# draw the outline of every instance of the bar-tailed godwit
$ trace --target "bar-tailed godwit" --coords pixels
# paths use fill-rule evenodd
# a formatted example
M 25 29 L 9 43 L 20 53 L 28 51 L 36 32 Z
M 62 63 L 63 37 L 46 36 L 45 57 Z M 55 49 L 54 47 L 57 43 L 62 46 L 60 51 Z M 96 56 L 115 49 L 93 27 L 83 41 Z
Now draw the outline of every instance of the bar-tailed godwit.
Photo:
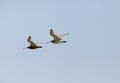
M 46 43 L 46 44 L 52 42 L 53 44 L 57 44 L 66 43 L 68 41 L 62 41 L 63 36 L 65 36 L 69 34 L 70 33 L 61 34 L 63 35 L 58 36 L 54 33 L 53 29 L 50 29 L 50 34 L 53 38 L 53 40 L 51 40 L 51 41 Z
M 32 41 L 32 37 L 30 35 L 27 40 L 30 44 L 31 45 L 26 48 L 33 49 L 42 48 L 42 46 L 39 46 Z

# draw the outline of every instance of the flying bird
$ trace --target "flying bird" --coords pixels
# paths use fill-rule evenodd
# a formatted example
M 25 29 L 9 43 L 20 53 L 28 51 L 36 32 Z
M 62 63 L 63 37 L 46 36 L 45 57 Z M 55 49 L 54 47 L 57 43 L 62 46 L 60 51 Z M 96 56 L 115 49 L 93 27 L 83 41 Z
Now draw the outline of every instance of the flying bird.
M 50 29 L 50 34 L 53 38 L 53 40 L 51 40 L 51 41 L 46 43 L 46 44 L 49 43 L 53 42 L 51 43 L 56 44 L 67 43 L 67 41 L 62 41 L 62 38 L 70 33 L 66 33 L 59 36 L 55 34 L 56 33 L 52 30 L 54 29 Z
M 43 48 L 41 47 L 43 46 L 39 46 L 32 41 L 32 37 L 30 35 L 27 40 L 30 44 L 31 45 L 26 48 L 31 49 Z

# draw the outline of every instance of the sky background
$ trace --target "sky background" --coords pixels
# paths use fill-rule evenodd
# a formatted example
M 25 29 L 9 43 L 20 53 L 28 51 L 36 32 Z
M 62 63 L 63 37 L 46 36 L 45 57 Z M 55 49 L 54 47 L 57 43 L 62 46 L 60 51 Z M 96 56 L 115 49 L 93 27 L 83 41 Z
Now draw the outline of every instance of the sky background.
M 1 42 L 0 51 L 0 83 L 120 83 L 120 0 L 0 0 L 0 44 Z M 62 39 L 67 41 L 67 44 L 62 44 L 56 45 L 52 44 L 41 44 L 44 48 L 34 50 L 22 49 L 30 45 L 27 41 L 28 36 L 31 35 L 33 39 L 33 41 L 38 42 L 47 42 L 53 39 L 49 34 L 50 27 L 55 31 L 55 33 L 59 35 L 70 31 L 70 34 Z

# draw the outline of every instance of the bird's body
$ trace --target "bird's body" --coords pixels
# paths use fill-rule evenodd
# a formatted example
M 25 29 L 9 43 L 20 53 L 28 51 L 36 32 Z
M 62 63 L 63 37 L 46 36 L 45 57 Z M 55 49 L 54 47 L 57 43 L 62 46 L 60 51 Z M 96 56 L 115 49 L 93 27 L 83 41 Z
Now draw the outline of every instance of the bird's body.
M 39 46 L 32 41 L 32 37 L 30 35 L 27 40 L 30 44 L 31 45 L 26 48 L 31 49 L 43 48 L 41 47 L 43 46 Z
M 67 41 L 62 41 L 58 40 L 60 41 L 52 40 L 50 41 L 54 44 L 56 44 L 67 43 Z
M 59 36 L 56 35 L 52 29 L 50 29 L 50 34 L 53 38 L 54 39 L 49 42 L 46 43 L 48 43 L 52 42 L 53 44 L 57 44 L 66 43 L 68 41 L 62 41 L 62 37 L 69 34 L 69 33 L 64 34 Z
M 42 46 L 29 46 L 26 48 L 33 49 L 42 48 Z

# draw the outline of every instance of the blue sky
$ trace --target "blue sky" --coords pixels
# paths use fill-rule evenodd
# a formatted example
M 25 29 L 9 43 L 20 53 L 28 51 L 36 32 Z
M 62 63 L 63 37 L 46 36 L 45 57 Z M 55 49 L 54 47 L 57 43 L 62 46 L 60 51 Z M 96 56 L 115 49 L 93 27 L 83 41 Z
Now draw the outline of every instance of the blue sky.
M 120 50 L 120 37 L 119 39 L 120 33 L 120 10 L 119 12 L 120 6 L 120 0 L 0 0 L 0 32 L 1 44 L 0 51 L 1 49 L 0 56 L 0 83 L 120 83 Z M 70 34 L 62 39 L 68 42 L 65 44 L 56 45 L 52 44 L 48 44 L 46 45 L 42 44 L 43 48 L 34 50 L 22 49 L 26 47 L 30 44 L 27 42 L 27 38 L 30 34 L 35 42 L 48 42 L 53 38 L 49 34 L 49 29 L 51 28 L 59 35 L 70 31 Z

